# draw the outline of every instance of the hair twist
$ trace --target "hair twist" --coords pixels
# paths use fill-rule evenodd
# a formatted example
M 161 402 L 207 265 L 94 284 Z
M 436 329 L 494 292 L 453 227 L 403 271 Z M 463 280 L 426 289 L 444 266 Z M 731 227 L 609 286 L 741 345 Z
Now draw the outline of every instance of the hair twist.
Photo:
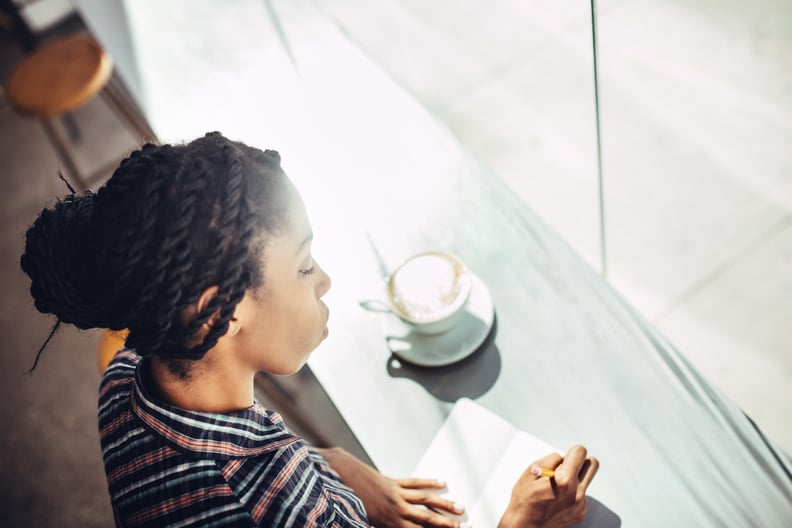
M 108 182 L 97 193 L 71 194 L 42 212 L 28 231 L 21 267 L 31 278 L 31 292 L 37 309 L 83 329 L 93 328 L 130 329 L 126 344 L 142 355 L 154 354 L 172 360 L 198 360 L 225 334 L 235 308 L 247 290 L 258 286 L 263 279 L 261 241 L 279 230 L 289 216 L 282 191 L 284 179 L 278 152 L 260 150 L 229 140 L 218 133 L 212 133 L 183 145 L 145 145 L 122 161 Z M 185 308 L 198 300 L 204 291 L 214 285 L 219 292 L 196 317 L 186 323 L 181 319 Z M 186 343 L 215 313 L 219 313 L 202 342 L 188 349 Z

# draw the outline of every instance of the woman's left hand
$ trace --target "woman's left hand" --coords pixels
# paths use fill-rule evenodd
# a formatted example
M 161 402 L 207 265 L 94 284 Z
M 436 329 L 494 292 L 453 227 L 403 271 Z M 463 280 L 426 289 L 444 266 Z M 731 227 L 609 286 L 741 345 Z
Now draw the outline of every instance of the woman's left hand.
M 445 484 L 436 480 L 415 478 L 397 479 L 386 477 L 341 448 L 317 449 L 350 488 L 354 490 L 363 503 L 371 524 L 379 528 L 419 528 L 423 526 L 433 527 L 456 528 L 460 526 L 459 522 L 432 510 L 445 511 L 455 515 L 461 515 L 465 510 L 432 490 L 445 490 Z

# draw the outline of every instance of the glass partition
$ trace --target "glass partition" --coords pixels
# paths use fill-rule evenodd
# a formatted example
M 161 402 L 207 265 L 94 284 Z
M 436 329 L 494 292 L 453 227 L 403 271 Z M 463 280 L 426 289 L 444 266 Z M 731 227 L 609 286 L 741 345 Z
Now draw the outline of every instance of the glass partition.
M 792 367 L 781 352 L 791 345 L 783 326 L 789 312 L 787 300 L 778 292 L 792 289 L 789 249 L 792 245 L 792 120 L 792 4 L 766 0 L 749 3 L 702 0 L 554 2 L 550 0 L 519 2 L 514 0 L 435 2 L 414 1 L 314 0 L 352 40 L 418 100 L 596 270 L 606 273 L 607 280 L 634 306 L 676 343 L 688 357 L 775 437 L 792 449 L 792 431 L 780 425 L 780 409 L 792 410 L 792 396 L 772 407 L 773 391 L 792 382 Z M 592 9 L 596 7 L 600 132 L 597 136 L 592 28 Z M 597 139 L 602 143 L 602 196 L 599 191 Z M 604 205 L 604 240 L 601 236 L 600 198 Z
M 708 0 L 603 2 L 599 18 L 599 62 L 609 281 L 685 353 L 706 377 L 710 378 L 789 451 L 792 447 L 792 430 L 781 417 L 792 408 L 792 396 L 787 395 L 792 367 L 789 358 L 790 337 L 786 328 L 790 312 L 787 292 L 792 291 L 792 120 L 792 3 L 775 1 L 743 2 L 716 2 Z
M 316 4 L 362 49 L 454 133 L 461 143 L 498 177 L 506 181 L 515 193 L 595 268 L 600 269 L 600 250 L 595 116 L 594 107 L 591 17 L 589 2 L 555 2 L 548 0 L 518 3 L 512 0 L 436 2 L 413 0 L 390 1 L 350 0 L 344 1 L 316 0 Z

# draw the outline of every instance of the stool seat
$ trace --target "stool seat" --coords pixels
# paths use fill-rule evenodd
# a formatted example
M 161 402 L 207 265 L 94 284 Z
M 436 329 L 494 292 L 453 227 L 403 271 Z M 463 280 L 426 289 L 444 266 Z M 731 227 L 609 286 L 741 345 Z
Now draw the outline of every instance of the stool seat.
M 113 331 L 106 329 L 102 333 L 98 348 L 97 361 L 100 373 L 103 373 L 109 363 L 118 351 L 124 347 L 127 335 L 129 330 Z
M 81 34 L 60 39 L 44 45 L 22 59 L 13 71 L 5 87 L 5 95 L 13 107 L 21 114 L 35 118 L 40 121 L 68 175 L 72 178 L 78 190 L 84 191 L 95 175 L 104 173 L 104 168 L 87 175 L 81 174 L 69 147 L 81 138 L 71 113 L 98 95 L 103 97 L 112 111 L 121 119 L 133 127 L 138 140 L 156 137 L 139 111 L 134 108 L 134 103 L 113 83 L 113 60 L 90 35 Z M 64 137 L 54 122 L 56 118 L 61 118 L 70 135 L 70 141 Z
M 103 89 L 110 79 L 113 68 L 112 59 L 90 36 L 78 35 L 46 44 L 23 59 L 13 72 L 7 83 L 6 92 L 11 103 L 21 112 L 37 118 L 53 118 L 72 111 L 87 102 Z

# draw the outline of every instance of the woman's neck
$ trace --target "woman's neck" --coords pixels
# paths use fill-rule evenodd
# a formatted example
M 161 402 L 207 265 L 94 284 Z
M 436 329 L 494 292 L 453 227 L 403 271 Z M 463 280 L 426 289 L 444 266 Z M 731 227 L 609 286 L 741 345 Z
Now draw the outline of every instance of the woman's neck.
M 255 372 L 237 368 L 212 361 L 206 357 L 198 361 L 191 369 L 187 377 L 183 379 L 173 373 L 165 360 L 152 356 L 149 363 L 152 385 L 151 389 L 155 391 L 156 397 L 171 405 L 185 409 L 200 412 L 227 413 L 241 410 L 251 407 L 254 403 L 253 385 Z

